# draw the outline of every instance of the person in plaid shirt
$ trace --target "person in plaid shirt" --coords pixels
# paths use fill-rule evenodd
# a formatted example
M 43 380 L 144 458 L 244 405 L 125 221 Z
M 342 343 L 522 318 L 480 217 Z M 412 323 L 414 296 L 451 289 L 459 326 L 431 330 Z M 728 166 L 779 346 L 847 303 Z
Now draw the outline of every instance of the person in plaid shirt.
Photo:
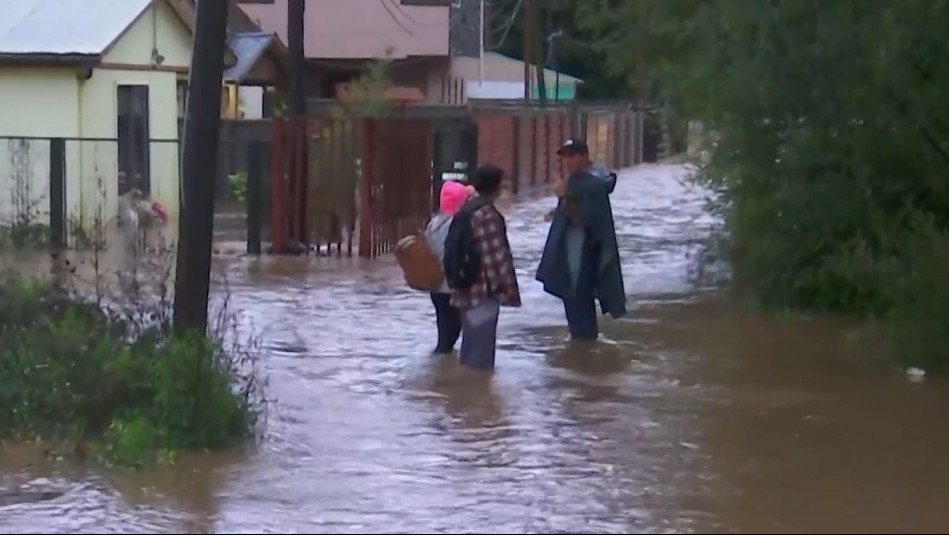
M 521 300 L 511 250 L 507 235 L 505 219 L 492 202 L 500 193 L 504 171 L 494 166 L 486 165 L 477 168 L 471 180 L 479 199 L 489 201 L 471 215 L 471 229 L 475 247 L 479 254 L 481 266 L 474 284 L 469 288 L 452 290 L 451 304 L 462 311 L 463 336 L 460 357 L 461 364 L 475 369 L 489 370 L 494 367 L 495 361 L 497 325 L 501 306 L 521 307 Z

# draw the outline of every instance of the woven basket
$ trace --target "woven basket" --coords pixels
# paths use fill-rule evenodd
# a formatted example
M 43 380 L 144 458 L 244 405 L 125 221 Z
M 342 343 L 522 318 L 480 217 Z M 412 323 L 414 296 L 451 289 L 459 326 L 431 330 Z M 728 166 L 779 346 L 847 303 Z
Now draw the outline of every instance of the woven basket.
M 398 263 L 402 269 L 405 280 L 408 286 L 416 290 L 432 292 L 438 290 L 441 286 L 444 278 L 441 263 L 432 251 L 428 244 L 424 234 L 417 234 L 404 237 L 397 243 L 394 253 Z

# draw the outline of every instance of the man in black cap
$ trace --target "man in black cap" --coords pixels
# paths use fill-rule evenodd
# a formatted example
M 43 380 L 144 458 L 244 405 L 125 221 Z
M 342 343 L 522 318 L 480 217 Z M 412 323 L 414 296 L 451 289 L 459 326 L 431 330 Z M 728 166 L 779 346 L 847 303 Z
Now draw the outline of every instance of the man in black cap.
M 585 141 L 581 139 L 572 138 L 567 140 L 557 153 L 564 161 L 564 156 L 566 155 L 570 162 L 582 169 L 586 169 L 591 174 L 607 182 L 608 192 L 612 194 L 616 185 L 617 177 L 616 173 L 608 170 L 604 167 L 596 165 L 589 159 L 589 151 Z M 551 221 L 557 209 L 553 209 L 545 217 L 545 221 Z M 564 184 L 559 181 L 554 185 L 555 190 L 562 188 Z M 567 162 L 565 159 L 565 166 Z
M 544 286 L 545 291 L 563 300 L 571 337 L 575 339 L 596 339 L 598 335 L 596 300 L 604 314 L 620 317 L 626 314 L 626 301 L 614 224 L 609 196 L 615 184 L 615 179 L 600 177 L 591 172 L 593 167 L 585 140 L 573 138 L 566 141 L 558 152 L 568 177 L 554 183 L 554 190 L 559 198 L 558 205 L 552 214 L 550 230 L 536 277 Z

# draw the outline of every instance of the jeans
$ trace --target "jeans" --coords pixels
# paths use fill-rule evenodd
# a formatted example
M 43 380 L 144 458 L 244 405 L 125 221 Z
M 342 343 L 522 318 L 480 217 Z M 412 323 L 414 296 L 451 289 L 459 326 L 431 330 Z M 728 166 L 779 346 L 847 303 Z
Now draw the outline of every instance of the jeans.
M 576 287 L 573 296 L 563 301 L 571 338 L 579 340 L 590 340 L 598 338 L 598 315 L 596 307 L 596 282 L 600 253 L 599 248 L 585 246 L 582 254 Z
M 456 308 L 450 305 L 450 294 L 444 293 L 431 293 L 431 299 L 435 309 L 437 330 L 438 334 L 438 341 L 435 349 L 435 353 L 446 354 L 451 352 L 460 336 L 462 329 L 462 325 L 461 312 Z
M 499 317 L 500 305 L 499 301 L 495 299 L 489 299 L 471 308 L 462 311 L 463 337 L 460 355 L 461 364 L 470 368 L 480 370 L 490 370 L 494 368 L 495 364 L 497 326 Z

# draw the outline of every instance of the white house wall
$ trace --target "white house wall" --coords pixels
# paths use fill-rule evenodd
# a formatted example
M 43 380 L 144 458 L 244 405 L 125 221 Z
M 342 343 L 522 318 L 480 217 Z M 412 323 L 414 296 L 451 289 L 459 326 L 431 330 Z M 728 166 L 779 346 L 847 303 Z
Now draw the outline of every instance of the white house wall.
M 45 224 L 49 222 L 49 137 L 76 137 L 79 133 L 78 81 L 75 69 L 65 68 L 0 67 L 0 225 L 10 224 L 15 221 Z M 76 152 L 71 157 L 67 153 L 67 165 L 76 163 Z
M 524 73 L 522 62 L 496 53 L 486 53 L 484 61 L 484 81 L 513 82 L 519 82 L 523 83 Z M 451 60 L 451 75 L 471 81 L 478 81 L 480 73 L 480 62 L 478 58 L 456 57 Z M 558 78 L 556 72 L 550 69 L 545 69 L 545 82 L 550 85 L 554 85 Z M 578 82 L 576 78 L 562 74 L 559 79 L 562 84 Z M 532 76 L 536 77 L 536 68 L 532 68 Z
M 121 85 L 147 85 L 149 90 L 150 166 L 151 198 L 160 202 L 174 215 L 178 214 L 179 196 L 179 158 L 177 108 L 177 76 L 174 72 L 114 70 L 95 69 L 92 77 L 83 84 L 82 91 L 81 137 L 100 139 L 104 141 L 81 141 L 82 189 L 81 198 L 83 216 L 87 221 L 101 214 L 97 211 L 101 205 L 110 217 L 116 215 L 118 204 L 118 176 L 117 129 L 117 88 Z
M 82 222 L 88 225 L 97 218 L 112 220 L 118 213 L 117 86 L 122 85 L 147 85 L 149 89 L 150 167 L 151 197 L 164 205 L 172 217 L 177 217 L 179 202 L 179 161 L 177 109 L 177 73 L 172 69 L 185 70 L 190 64 L 191 40 L 189 31 L 165 2 L 158 2 L 141 16 L 104 55 L 101 65 L 113 68 L 96 68 L 89 79 L 82 80 L 76 67 L 0 67 L 0 137 L 0 156 L 0 225 L 27 218 L 40 224 L 49 224 L 49 138 L 65 137 L 66 165 L 66 218 L 72 222 Z M 162 57 L 163 70 L 150 69 L 154 50 Z M 22 213 L 28 205 L 30 214 Z
M 170 69 L 186 70 L 190 67 L 192 39 L 189 30 L 166 2 L 158 2 L 137 20 L 109 50 L 102 59 L 103 68 L 96 69 L 92 77 L 83 84 L 80 127 L 82 137 L 115 139 L 117 135 L 117 87 L 121 85 L 148 85 L 149 91 L 150 165 L 151 197 L 164 205 L 172 217 L 177 217 L 179 205 L 179 168 L 177 83 L 179 74 Z M 104 196 L 109 213 L 114 213 L 117 208 L 118 169 L 117 146 L 115 142 L 87 142 L 82 150 L 83 180 L 83 201 Z M 135 65 L 148 66 L 152 64 L 154 54 L 161 56 L 161 70 L 131 70 L 106 67 Z M 109 180 L 102 180 L 103 168 L 109 172 Z M 86 218 L 95 210 L 84 210 Z M 94 204 L 85 201 L 85 206 L 92 208 Z
M 103 58 L 103 63 L 113 63 L 131 65 L 151 65 L 153 58 L 153 51 L 162 57 L 161 65 L 165 67 L 175 67 L 188 68 L 190 64 L 192 43 L 190 30 L 186 27 L 172 8 L 165 2 L 156 2 L 153 7 L 149 8 L 123 35 L 108 51 Z
M 261 119 L 263 116 L 263 99 L 264 91 L 263 87 L 248 86 L 244 87 L 238 87 L 237 91 L 241 104 L 243 114 L 242 118 L 247 119 Z

